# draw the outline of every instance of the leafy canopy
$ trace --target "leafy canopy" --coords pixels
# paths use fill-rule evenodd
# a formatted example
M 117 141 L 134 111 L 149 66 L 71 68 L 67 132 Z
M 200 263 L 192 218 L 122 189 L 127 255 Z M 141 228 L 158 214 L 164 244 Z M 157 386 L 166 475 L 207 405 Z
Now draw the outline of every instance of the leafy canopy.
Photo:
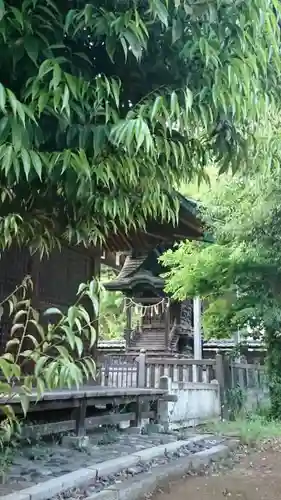
M 55 238 L 62 235 L 72 241 L 95 242 L 120 225 L 128 229 L 134 224 L 142 225 L 148 217 L 172 217 L 174 213 L 166 194 L 180 181 L 189 181 L 193 176 L 204 177 L 204 167 L 211 159 L 224 169 L 230 166 L 235 170 L 245 159 L 248 151 L 253 149 L 257 125 L 265 116 L 273 97 L 277 106 L 279 97 L 278 82 L 281 66 L 279 54 L 279 2 L 241 0 L 234 2 L 223 0 L 203 2 L 179 0 L 96 0 L 87 4 L 81 0 L 64 1 L 38 0 L 0 0 L 0 126 L 1 196 L 0 243 L 4 248 L 14 239 L 31 242 L 42 248 L 51 248 Z
M 263 338 L 266 347 L 267 371 L 270 393 L 272 417 L 280 419 L 281 405 L 281 260 L 280 252 L 281 196 L 281 182 L 280 169 L 261 169 L 267 159 L 261 155 L 260 171 L 251 177 L 241 177 L 222 179 L 206 198 L 204 211 L 206 219 L 212 221 L 216 244 L 210 246 L 187 243 L 183 244 L 173 252 L 167 253 L 163 260 L 169 267 L 174 266 L 168 273 L 167 291 L 172 292 L 178 298 L 198 294 L 207 299 L 208 305 L 204 314 L 204 335 L 215 337 L 225 337 L 239 329 L 243 332 L 250 329 L 255 335 Z M 276 159 L 280 153 L 276 151 Z
M 205 195 L 205 205 L 202 212 L 207 222 L 211 222 L 215 241 L 214 245 L 204 245 L 185 242 L 175 250 L 167 253 L 164 257 L 164 263 L 171 268 L 168 273 L 167 290 L 175 295 L 178 299 L 199 294 L 207 300 L 208 304 L 204 316 L 205 335 L 224 338 L 239 328 L 245 329 L 248 325 L 258 333 L 262 331 L 281 331 L 281 290 L 280 286 L 281 272 L 280 241 L 281 202 L 281 190 L 280 171 L 265 170 L 250 177 L 237 176 L 232 178 L 224 175 Z

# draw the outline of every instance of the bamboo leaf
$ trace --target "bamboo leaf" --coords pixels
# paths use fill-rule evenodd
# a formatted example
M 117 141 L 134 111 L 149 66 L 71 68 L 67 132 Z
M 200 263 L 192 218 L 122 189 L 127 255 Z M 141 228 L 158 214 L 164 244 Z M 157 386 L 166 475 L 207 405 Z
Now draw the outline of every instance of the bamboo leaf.
M 0 108 L 5 114 L 6 108 L 6 91 L 4 86 L 0 83 Z M 1 11 L 1 6 L 0 8 L 0 13 Z
M 2 20 L 5 14 L 5 4 L 4 0 L 0 0 L 0 21 Z
M 174 20 L 173 18 L 172 33 L 172 42 L 173 44 L 177 42 L 182 36 L 183 32 L 183 27 L 182 22 L 179 18 L 175 18 Z
M 66 347 L 62 346 L 56 346 L 56 348 L 58 352 L 63 358 L 68 359 L 69 359 L 70 356 L 68 350 L 67 351 Z
M 122 38 L 126 39 L 129 45 L 129 47 L 136 59 L 138 60 L 141 58 L 142 54 L 142 47 L 139 40 L 135 34 L 136 33 L 131 32 L 128 30 L 127 30 L 123 33 L 123 37 Z
M 68 311 L 67 316 L 69 324 L 71 328 L 74 326 L 74 322 L 77 316 L 77 309 L 73 306 L 72 306 L 68 308 Z
M 38 53 L 39 53 L 38 38 L 29 35 L 24 38 L 24 47 L 30 59 L 37 65 Z
M 10 105 L 11 106 L 14 117 L 16 117 L 17 113 L 17 107 L 18 109 L 17 100 L 13 92 L 9 89 L 6 90 L 7 94 Z
M 163 97 L 161 96 L 157 96 L 154 102 L 151 113 L 151 121 L 152 121 L 157 117 L 162 105 L 163 101 Z
M 68 86 L 66 85 L 65 84 L 64 90 L 62 106 L 61 111 L 66 110 L 66 111 L 69 116 L 70 112 L 69 103 L 69 99 L 70 95 Z
M 29 154 L 27 150 L 23 148 L 21 150 L 21 157 L 24 170 L 26 178 L 26 180 L 29 180 L 29 177 L 31 169 L 31 162 Z
M 12 326 L 11 331 L 11 335 L 12 337 L 15 333 L 24 328 L 24 323 L 16 323 Z
M 30 151 L 30 155 L 33 166 L 40 180 L 42 180 L 42 163 L 40 157 L 35 151 L 31 150 Z
M 78 96 L 77 91 L 77 87 L 75 78 L 71 75 L 67 73 L 65 73 L 65 77 L 70 90 L 74 97 L 77 99 Z
M 62 72 L 60 67 L 58 63 L 55 63 L 53 66 L 53 78 L 51 82 L 51 83 L 53 87 L 55 91 L 60 84 L 62 79 Z
M 160 0 L 152 0 L 150 1 L 151 5 L 151 9 L 153 12 L 166 27 L 168 27 L 168 12 L 166 7 L 162 1 Z
M 14 375 L 13 368 L 13 363 L 9 362 L 1 356 L 0 359 L 0 376 L 4 376 L 4 377 L 8 382 L 13 375 Z
M 75 342 L 77 350 L 78 355 L 80 358 L 83 352 L 83 343 L 81 338 L 77 336 L 75 336 Z
M 48 357 L 46 356 L 41 356 L 35 365 L 34 372 L 35 377 L 38 378 L 38 377 L 45 367 L 45 366 L 48 361 Z
M 24 416 L 26 416 L 29 408 L 30 401 L 30 397 L 26 394 L 21 394 L 20 397 L 20 401 Z
M 46 59 L 40 66 L 38 74 L 38 78 L 41 79 L 47 74 L 53 70 L 53 61 L 49 59 Z

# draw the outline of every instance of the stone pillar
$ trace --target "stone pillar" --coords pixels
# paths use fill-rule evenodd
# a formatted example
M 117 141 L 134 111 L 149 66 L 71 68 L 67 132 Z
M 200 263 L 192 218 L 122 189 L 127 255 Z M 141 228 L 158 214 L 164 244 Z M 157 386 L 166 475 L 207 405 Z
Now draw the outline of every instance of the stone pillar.
M 137 383 L 137 386 L 141 388 L 145 388 L 146 386 L 146 353 L 145 349 L 141 349 L 140 352 L 139 356 L 135 359 L 138 363 Z
M 169 342 L 170 328 L 171 328 L 170 323 L 170 304 L 169 299 L 166 299 L 165 310 L 165 344 L 166 350 L 167 350 L 169 346 Z
M 194 360 L 202 360 L 202 343 L 201 320 L 201 301 L 199 297 L 195 297 L 193 302 L 194 334 Z M 198 366 L 193 364 L 193 381 L 198 383 Z
M 202 341 L 201 320 L 201 301 L 199 297 L 195 297 L 194 300 L 193 312 L 194 320 L 194 359 L 201 360 L 202 358 Z
M 166 433 L 169 429 L 169 403 L 166 401 L 160 400 L 158 401 L 157 414 L 157 422 L 162 428 Z M 159 389 L 162 389 L 168 391 L 169 389 L 169 377 L 163 375 L 160 379 L 159 385 Z

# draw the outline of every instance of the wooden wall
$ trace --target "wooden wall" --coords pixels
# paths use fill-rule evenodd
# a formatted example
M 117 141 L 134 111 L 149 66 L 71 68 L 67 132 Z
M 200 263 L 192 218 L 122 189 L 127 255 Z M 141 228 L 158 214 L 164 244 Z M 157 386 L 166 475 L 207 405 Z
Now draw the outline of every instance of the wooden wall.
M 2 254 L 0 261 L 0 302 L 20 284 L 26 275 L 31 275 L 33 281 L 34 287 L 33 305 L 40 310 L 44 309 L 50 305 L 65 309 L 74 302 L 77 290 L 80 283 L 90 280 L 99 273 L 100 253 L 94 250 L 81 249 L 77 247 L 63 247 L 61 251 L 57 249 L 52 252 L 48 259 L 46 256 L 41 261 L 38 254 L 31 256 L 27 249 L 21 249 L 14 247 Z M 0 352 L 2 352 L 9 337 L 9 319 L 5 313 L 1 319 L 0 328 Z

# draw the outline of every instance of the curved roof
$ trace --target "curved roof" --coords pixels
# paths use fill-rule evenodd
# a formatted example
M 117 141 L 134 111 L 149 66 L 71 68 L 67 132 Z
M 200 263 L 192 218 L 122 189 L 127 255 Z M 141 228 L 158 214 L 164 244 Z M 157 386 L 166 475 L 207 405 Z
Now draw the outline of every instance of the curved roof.
M 109 250 L 115 252 L 124 252 L 136 249 L 142 251 L 147 250 L 151 250 L 160 244 L 172 246 L 177 241 L 181 241 L 185 239 L 211 241 L 205 232 L 203 224 L 198 215 L 198 205 L 196 201 L 186 198 L 179 193 L 175 191 L 174 195 L 178 200 L 180 205 L 177 224 L 166 221 L 148 220 L 145 229 L 134 230 L 127 233 L 121 230 L 115 233 L 111 233 L 106 240 L 104 247 Z
M 164 286 L 164 280 L 160 277 L 153 274 L 153 271 L 148 268 L 145 268 L 145 264 L 147 260 L 148 256 L 143 254 L 142 256 L 134 258 L 131 256 L 127 256 L 125 260 L 124 264 L 118 276 L 113 280 L 109 282 L 104 284 L 104 286 L 107 290 L 114 291 L 120 290 L 125 291 L 131 291 L 137 287 L 162 290 Z

